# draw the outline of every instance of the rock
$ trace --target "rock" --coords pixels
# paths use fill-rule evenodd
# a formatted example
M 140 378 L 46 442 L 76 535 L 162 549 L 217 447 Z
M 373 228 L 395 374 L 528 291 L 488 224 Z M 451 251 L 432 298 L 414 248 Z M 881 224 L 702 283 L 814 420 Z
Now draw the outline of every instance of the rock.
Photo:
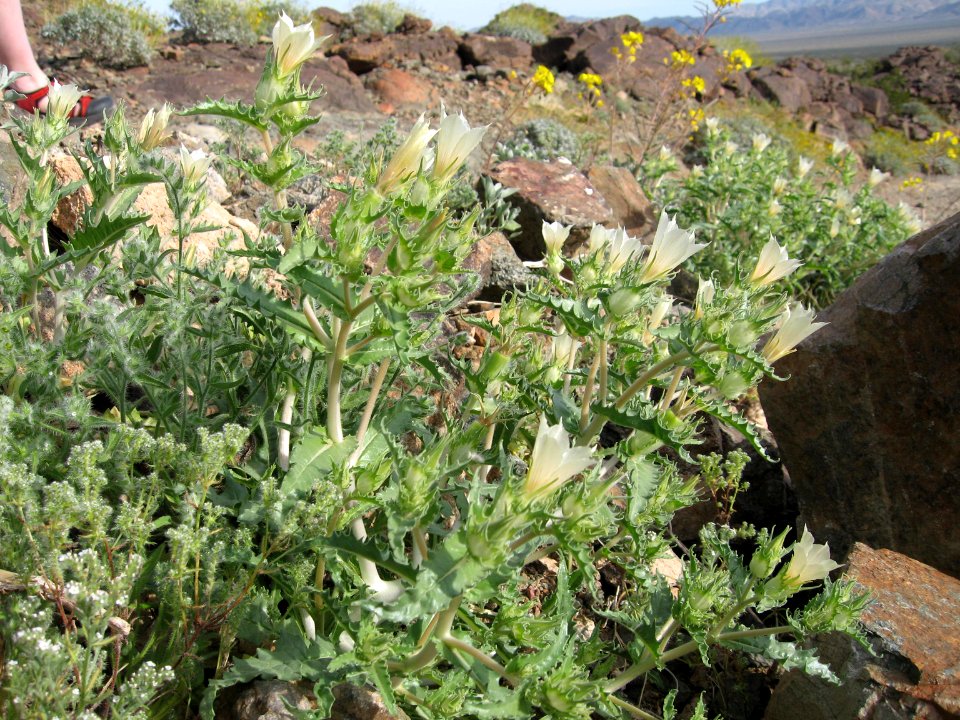
M 407 35 L 396 34 L 376 39 L 355 38 L 333 47 L 331 52 L 344 58 L 352 72 L 362 74 L 384 65 L 396 66 L 400 61 L 412 61 L 430 65 L 441 65 L 451 68 L 460 68 L 460 63 L 457 51 L 459 41 L 457 35 L 450 29 L 444 28 L 437 32 Z
M 605 165 L 603 166 L 593 166 L 588 172 L 589 181 L 612 209 L 616 222 L 627 230 L 630 235 L 640 236 L 653 230 L 655 210 L 631 172 L 625 167 Z
M 812 103 L 812 97 L 808 85 L 801 78 L 790 75 L 786 75 L 768 68 L 763 68 L 749 75 L 754 87 L 763 99 L 769 100 L 777 103 L 780 107 L 789 112 L 796 112 L 806 108 Z
M 402 34 L 424 34 L 428 32 L 432 29 L 432 21 L 426 18 L 420 17 L 411 13 L 406 13 L 396 31 Z
M 515 38 L 476 34 L 468 34 L 462 39 L 458 48 L 458 53 L 465 67 L 487 65 L 496 68 L 508 68 L 520 70 L 529 68 L 533 61 L 532 50 L 529 43 Z
M 247 220 L 233 216 L 216 201 L 210 199 L 197 220 L 198 225 L 210 226 L 217 229 L 191 234 L 185 244 L 186 250 L 192 252 L 196 262 L 202 265 L 209 260 L 222 243 L 227 243 L 230 248 L 243 248 L 243 232 L 255 238 L 259 233 L 257 225 Z M 161 183 L 154 183 L 144 187 L 133 205 L 133 211 L 148 215 L 146 224 L 156 228 L 161 237 L 161 248 L 174 250 L 179 244 L 174 235 L 176 225 L 174 215 L 168 204 L 165 186 Z M 69 238 L 75 233 L 84 211 L 93 198 L 89 188 L 85 186 L 60 201 L 50 221 Z M 82 170 L 74 157 L 62 152 L 51 155 L 50 162 L 59 183 L 69 183 L 83 179 Z
M 759 389 L 764 409 L 797 493 L 803 518 L 819 540 L 827 540 L 841 553 L 856 540 L 902 552 L 952 575 L 960 575 L 960 496 L 955 489 L 960 461 L 960 376 L 957 372 L 955 351 L 960 345 L 960 299 L 955 288 L 960 272 L 960 213 L 903 243 L 847 290 L 818 319 L 830 322 L 777 364 L 778 374 L 792 377 L 787 383 L 762 383 Z
M 515 292 L 532 284 L 535 280 L 534 274 L 522 263 L 512 245 L 503 233 L 495 232 L 481 239 L 472 253 L 467 259 L 466 266 L 480 273 L 481 283 L 477 298 L 484 301 L 500 302 L 505 294 Z
M 857 542 L 847 560 L 847 576 L 875 600 L 863 613 L 863 624 L 876 655 L 872 655 L 852 639 L 839 633 L 819 637 L 815 643 L 823 660 L 827 662 L 843 681 L 842 685 L 834 686 L 796 671 L 788 672 L 774 692 L 765 716 L 766 720 L 858 720 L 862 718 L 933 718 L 960 713 L 960 689 L 955 676 L 960 665 L 960 582 L 906 556 L 887 550 L 878 551 Z
M 379 693 L 369 688 L 361 687 L 347 683 L 343 683 L 333 688 L 335 700 L 331 709 L 330 720 L 409 720 L 408 716 L 400 710 L 397 715 L 389 713 Z
M 431 83 L 404 70 L 380 67 L 375 69 L 363 77 L 365 85 L 376 95 L 381 102 L 389 105 L 394 108 L 408 108 L 424 110 L 437 104 L 438 91 Z
M 594 224 L 615 225 L 615 218 L 610 207 L 589 181 L 569 160 L 561 159 L 547 163 L 517 157 L 500 163 L 488 173 L 493 180 L 519 191 L 508 200 L 518 206 L 520 211 L 517 220 L 523 230 L 511 241 L 521 259 L 538 260 L 543 258 L 545 251 L 542 235 L 542 223 L 558 221 L 573 228 L 567 243 L 567 249 L 574 249 L 584 242 Z
M 232 720 L 292 720 L 296 717 L 287 706 L 303 711 L 315 709 L 311 693 L 295 684 L 276 680 L 256 681 L 243 690 L 233 703 Z
M 335 56 L 311 61 L 302 69 L 302 79 L 307 86 L 312 82 L 316 86 L 323 86 L 324 96 L 313 105 L 314 112 L 321 110 L 327 112 L 335 110 L 362 113 L 374 113 L 376 109 L 364 89 L 363 83 L 350 69 L 344 59 Z
M 853 86 L 853 94 L 861 103 L 863 110 L 881 120 L 886 117 L 889 112 L 890 106 L 888 96 L 882 89 L 873 87 L 861 86 Z

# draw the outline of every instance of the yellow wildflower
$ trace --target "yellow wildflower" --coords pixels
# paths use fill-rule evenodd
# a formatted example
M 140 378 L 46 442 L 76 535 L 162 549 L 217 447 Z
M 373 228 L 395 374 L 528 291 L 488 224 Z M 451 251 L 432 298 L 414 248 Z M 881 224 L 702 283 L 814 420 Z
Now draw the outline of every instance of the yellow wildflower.
M 737 48 L 731 51 L 727 50 L 723 51 L 723 56 L 727 61 L 727 72 L 729 73 L 751 68 L 753 63 L 752 57 L 743 48 Z
M 621 41 L 625 48 L 633 48 L 642 45 L 644 41 L 644 37 L 642 33 L 634 31 L 632 31 L 621 34 Z
M 919 187 L 923 182 L 922 178 L 914 176 L 904 180 L 901 184 L 901 189 L 907 189 L 915 187 Z
M 713 0 L 713 3 L 716 9 L 720 10 L 725 9 L 732 6 L 739 5 L 743 0 Z
M 544 93 L 549 94 L 554 91 L 555 78 L 553 74 L 547 67 L 540 65 L 535 72 L 532 81 L 533 85 L 540 88 Z
M 693 131 L 697 131 L 706 118 L 703 109 L 698 107 L 699 108 L 693 108 L 688 111 L 688 115 L 691 128 Z
M 664 64 L 671 65 L 676 68 L 682 67 L 687 65 L 692 66 L 696 63 L 694 56 L 690 52 L 685 49 L 672 51 L 669 58 L 664 58 Z
M 682 83 L 683 87 L 690 89 L 694 92 L 702 95 L 705 91 L 706 88 L 704 79 L 700 76 L 693 76 L 695 77 L 683 79 Z

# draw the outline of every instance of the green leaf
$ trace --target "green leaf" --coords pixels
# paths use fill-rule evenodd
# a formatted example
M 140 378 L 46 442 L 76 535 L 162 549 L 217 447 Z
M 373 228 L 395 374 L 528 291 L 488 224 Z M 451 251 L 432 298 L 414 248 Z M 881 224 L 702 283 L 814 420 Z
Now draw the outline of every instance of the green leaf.
M 815 650 L 802 648 L 793 642 L 778 640 L 773 635 L 729 640 L 721 640 L 720 645 L 746 653 L 760 654 L 770 659 L 778 661 L 784 670 L 799 669 L 809 675 L 820 678 L 834 684 L 840 684 L 840 680 L 827 664 L 822 662 L 816 654 Z
M 178 113 L 185 116 L 204 115 L 212 115 L 229 118 L 248 125 L 258 130 L 267 130 L 269 125 L 261 120 L 259 112 L 252 106 L 241 102 L 229 103 L 225 99 L 217 100 L 208 99 Z
M 567 298 L 561 298 L 551 295 L 540 295 L 536 293 L 528 293 L 527 299 L 551 309 L 562 319 L 570 334 L 579 337 L 589 337 L 601 332 L 603 327 L 603 319 L 600 314 L 601 307 L 599 301 L 578 301 Z
M 384 568 L 401 578 L 413 582 L 417 579 L 417 573 L 412 568 L 396 561 L 386 554 L 382 552 L 371 542 L 363 542 L 356 539 L 352 534 L 340 533 L 330 537 L 321 539 L 320 544 L 342 553 L 367 559 Z
M 356 448 L 356 438 L 351 436 L 338 443 L 331 441 L 323 429 L 314 428 L 303 436 L 292 451 L 290 458 L 290 469 L 281 484 L 281 492 L 287 495 L 307 493 L 321 477 L 330 473 L 335 467 L 343 465 Z
M 305 264 L 301 264 L 290 268 L 286 273 L 289 278 L 296 281 L 299 285 L 301 290 L 315 300 L 323 307 L 329 310 L 338 317 L 345 320 L 352 319 L 344 303 L 344 291 L 342 284 L 324 275 L 317 269 Z M 352 302 L 356 301 L 356 297 L 351 297 Z
M 696 444 L 701 441 L 691 438 L 679 436 L 670 429 L 661 424 L 659 415 L 655 411 L 652 417 L 646 417 L 642 414 L 628 411 L 619 410 L 611 406 L 592 405 L 592 409 L 596 414 L 606 418 L 616 424 L 621 426 L 648 433 L 675 450 L 685 461 L 693 463 L 693 459 L 686 447 L 689 444 Z
M 777 462 L 777 459 L 771 457 L 762 443 L 756 426 L 738 412 L 721 403 L 702 402 L 698 401 L 698 405 L 703 411 L 743 434 L 757 453 L 768 462 Z

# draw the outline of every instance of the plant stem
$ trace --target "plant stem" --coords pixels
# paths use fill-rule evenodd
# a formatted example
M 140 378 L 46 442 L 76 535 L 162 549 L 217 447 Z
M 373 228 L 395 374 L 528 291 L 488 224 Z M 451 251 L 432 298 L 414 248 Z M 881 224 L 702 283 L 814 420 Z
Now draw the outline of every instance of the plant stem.
M 583 392 L 580 423 L 579 427 L 581 432 L 585 430 L 589 422 L 589 411 L 596 380 L 601 361 L 601 356 L 599 348 L 591 365 Z
M 377 400 L 385 379 L 391 362 L 391 358 L 385 358 L 378 367 L 371 384 L 370 391 L 357 431 L 357 447 L 348 460 L 348 467 L 354 467 L 362 452 L 362 442 L 368 429 Z
M 661 399 L 660 410 L 664 412 L 669 409 L 676 392 L 678 386 L 681 380 L 685 368 L 682 366 L 675 369 L 674 374 L 668 387 L 668 388 Z
M 304 295 L 301 300 L 303 312 L 315 336 L 328 351 L 333 348 L 333 342 L 321 325 L 313 307 L 312 300 L 309 296 Z
M 618 707 L 626 711 L 635 718 L 640 718 L 643 720 L 662 720 L 657 716 L 647 712 L 611 694 L 608 699 Z

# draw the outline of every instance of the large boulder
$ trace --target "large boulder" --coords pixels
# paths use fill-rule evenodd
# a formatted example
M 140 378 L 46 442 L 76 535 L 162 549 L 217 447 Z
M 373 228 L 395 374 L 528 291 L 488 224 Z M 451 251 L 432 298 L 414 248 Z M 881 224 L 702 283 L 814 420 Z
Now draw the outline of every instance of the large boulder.
M 530 44 L 520 39 L 479 34 L 467 34 L 459 44 L 458 52 L 464 66 L 489 66 L 495 68 L 507 68 L 521 70 L 529 68 L 533 61 L 532 51 Z
M 563 158 L 547 163 L 517 157 L 500 163 L 488 173 L 493 180 L 519 191 L 508 200 L 519 207 L 517 222 L 521 225 L 521 231 L 512 241 L 520 257 L 529 260 L 541 260 L 546 250 L 542 237 L 542 222 L 559 222 L 573 227 L 567 245 L 571 250 L 584 242 L 594 224 L 611 225 L 616 223 L 611 208 L 582 172 L 569 161 Z
M 652 204 L 643 191 L 633 174 L 625 167 L 609 165 L 594 165 L 588 172 L 588 178 L 591 183 L 611 207 L 617 223 L 626 229 L 629 234 L 640 237 L 653 231 L 656 214 Z
M 795 75 L 785 68 L 762 68 L 749 74 L 750 80 L 762 99 L 768 100 L 776 103 L 787 112 L 795 112 L 806 109 L 812 103 L 813 99 L 809 86 L 803 78 Z
M 836 634 L 819 637 L 814 643 L 822 660 L 842 679 L 839 687 L 796 670 L 787 673 L 775 690 L 765 713 L 765 720 L 859 720 L 863 718 L 884 718 L 891 720 L 919 718 L 956 717 L 960 710 L 960 690 L 956 675 L 960 666 L 960 581 L 898 553 L 856 544 L 847 561 L 846 575 L 874 599 L 863 615 L 864 628 L 871 647 L 869 651 L 847 636 Z
M 334 46 L 330 52 L 345 59 L 351 71 L 357 74 L 364 74 L 380 66 L 397 67 L 399 63 L 409 61 L 447 70 L 460 69 L 460 61 L 457 52 L 459 40 L 455 32 L 443 27 L 440 31 L 410 34 L 393 34 L 382 37 L 371 37 L 355 38 Z
M 843 293 L 819 318 L 831 323 L 800 344 L 798 351 L 777 364 L 778 374 L 791 376 L 790 382 L 760 385 L 763 406 L 798 495 L 802 516 L 815 534 L 841 552 L 855 541 L 897 550 L 955 576 L 960 574 L 960 495 L 956 488 L 960 473 L 960 377 L 956 358 L 960 357 L 960 297 L 955 289 L 960 275 L 960 214 L 906 241 Z

